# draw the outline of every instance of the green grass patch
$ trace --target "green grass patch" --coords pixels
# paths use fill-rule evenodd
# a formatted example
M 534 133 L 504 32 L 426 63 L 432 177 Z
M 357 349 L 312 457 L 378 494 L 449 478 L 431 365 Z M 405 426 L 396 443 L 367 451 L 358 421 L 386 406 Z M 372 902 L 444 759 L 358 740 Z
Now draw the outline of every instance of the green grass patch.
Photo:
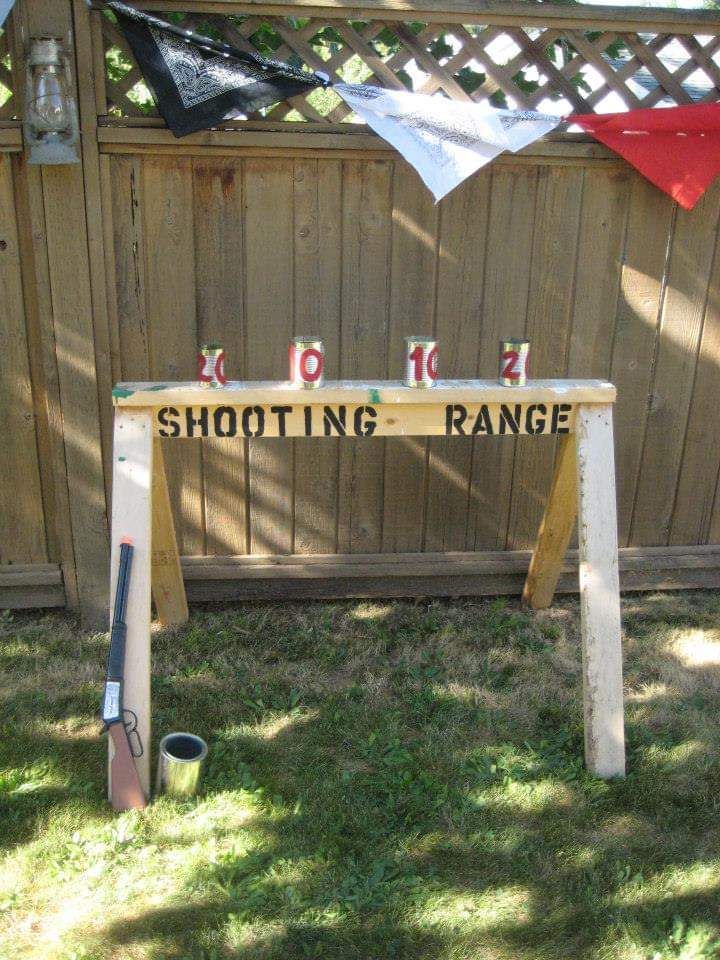
M 340 960 L 540 960 L 548 957 L 605 960 L 710 960 L 720 956 L 720 599 L 712 593 L 624 598 L 628 777 L 606 783 L 584 769 L 578 603 L 567 600 L 546 613 L 530 615 L 513 602 L 362 602 L 248 605 L 195 611 L 184 629 L 154 634 L 153 706 L 155 742 L 169 730 L 192 730 L 207 739 L 210 749 L 202 796 L 182 802 L 159 798 L 144 812 L 113 815 L 105 800 L 105 748 L 96 719 L 108 636 L 83 634 L 68 615 L 4 614 L 0 624 L 0 957 L 46 960 L 300 960 L 307 957 Z

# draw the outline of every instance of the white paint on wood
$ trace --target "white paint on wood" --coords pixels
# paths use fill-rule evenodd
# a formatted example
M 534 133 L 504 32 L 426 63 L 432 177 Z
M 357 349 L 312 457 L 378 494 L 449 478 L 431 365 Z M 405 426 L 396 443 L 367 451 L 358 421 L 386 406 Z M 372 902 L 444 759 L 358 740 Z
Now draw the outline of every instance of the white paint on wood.
M 590 771 L 601 777 L 624 776 L 625 770 L 621 630 L 619 588 L 612 410 L 611 404 L 579 407 L 577 416 L 578 490 L 579 573 L 582 630 L 586 763 Z
M 111 556 L 111 588 L 110 619 L 113 611 L 121 539 L 130 537 L 134 546 L 126 615 L 127 631 L 125 665 L 124 706 L 137 714 L 137 728 L 144 750 L 142 757 L 135 759 L 144 792 L 149 796 L 150 788 L 151 720 L 150 689 L 151 553 L 151 492 L 153 457 L 152 422 L 151 411 L 146 409 L 115 410 L 113 458 L 113 490 Z

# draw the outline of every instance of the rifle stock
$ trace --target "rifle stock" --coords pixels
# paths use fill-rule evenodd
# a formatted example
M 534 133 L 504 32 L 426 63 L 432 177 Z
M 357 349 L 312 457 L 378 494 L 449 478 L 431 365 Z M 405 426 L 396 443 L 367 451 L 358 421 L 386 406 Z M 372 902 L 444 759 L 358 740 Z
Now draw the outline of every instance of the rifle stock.
M 117 811 L 132 809 L 143 809 L 147 803 L 140 781 L 130 747 L 127 732 L 122 722 L 111 723 L 107 730 L 113 744 L 113 756 L 110 764 L 111 800 L 113 809 Z

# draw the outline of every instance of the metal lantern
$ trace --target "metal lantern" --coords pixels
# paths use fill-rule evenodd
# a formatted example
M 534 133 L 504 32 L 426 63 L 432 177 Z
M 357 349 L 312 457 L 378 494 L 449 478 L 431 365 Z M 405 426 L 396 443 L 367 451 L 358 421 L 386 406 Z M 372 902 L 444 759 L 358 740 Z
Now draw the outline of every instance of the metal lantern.
M 30 164 L 66 164 L 79 162 L 78 148 L 79 136 L 77 108 L 75 100 L 71 93 L 72 83 L 69 60 L 60 37 L 40 37 L 31 39 L 27 65 L 26 112 L 24 129 Z

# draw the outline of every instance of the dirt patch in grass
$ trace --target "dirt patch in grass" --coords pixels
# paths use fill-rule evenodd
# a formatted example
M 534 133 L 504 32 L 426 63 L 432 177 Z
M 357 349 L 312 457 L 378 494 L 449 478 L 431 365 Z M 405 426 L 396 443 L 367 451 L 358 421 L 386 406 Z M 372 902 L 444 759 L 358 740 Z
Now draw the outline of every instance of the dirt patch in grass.
M 444 960 L 576 958 L 599 960 L 709 960 L 720 955 L 720 602 L 713 593 L 627 597 L 623 605 L 629 777 L 607 783 L 588 776 L 582 762 L 581 663 L 576 601 L 533 616 L 513 602 L 357 602 L 244 606 L 196 610 L 184 629 L 153 634 L 153 707 L 155 740 L 172 729 L 195 730 L 211 745 L 203 794 L 191 802 L 158 798 L 144 813 L 113 816 L 104 799 L 104 748 L 96 721 L 107 636 L 82 634 L 68 616 L 5 615 L 0 622 L 0 958 L 56 960 L 254 960 L 437 958 Z

